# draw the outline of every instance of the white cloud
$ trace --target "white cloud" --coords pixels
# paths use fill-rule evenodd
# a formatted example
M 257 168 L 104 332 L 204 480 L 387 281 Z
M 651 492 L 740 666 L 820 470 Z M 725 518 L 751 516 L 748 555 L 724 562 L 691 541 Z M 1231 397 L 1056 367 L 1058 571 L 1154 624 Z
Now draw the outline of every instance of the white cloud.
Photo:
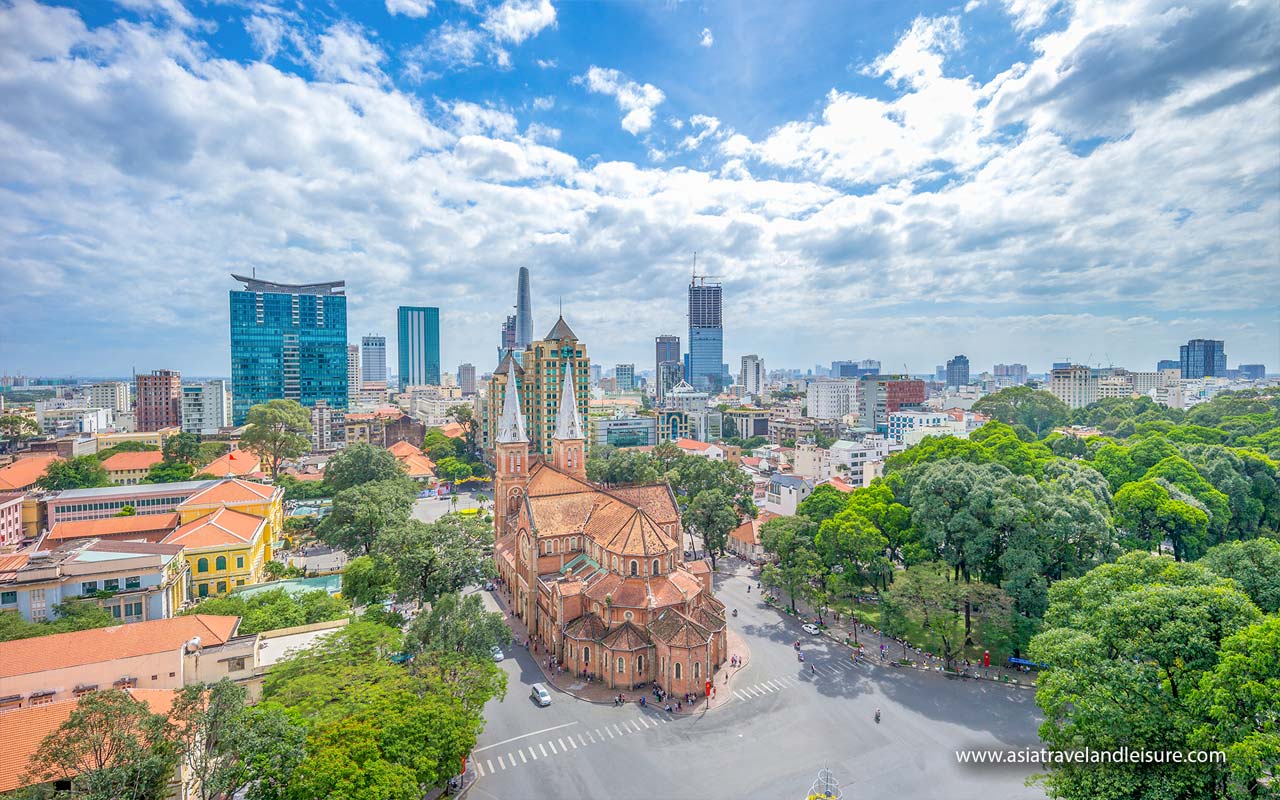
M 360 26 L 344 21 L 334 25 L 318 38 L 319 51 L 311 54 L 310 60 L 318 78 L 360 84 L 381 84 L 387 80 L 379 65 L 387 58 L 382 49 L 368 39 Z
M 680 146 L 685 150 L 692 150 L 697 148 L 708 138 L 715 134 L 720 129 L 720 121 L 716 117 L 704 115 L 693 115 L 689 121 L 691 128 L 697 129 L 698 133 L 685 137 Z
M 664 92 L 651 84 L 641 84 L 632 80 L 618 70 L 598 67 L 593 65 L 585 75 L 576 77 L 574 82 L 585 86 L 591 92 L 613 96 L 624 115 L 621 121 L 621 128 L 634 135 L 652 128 L 654 109 L 665 100 Z
M 516 118 L 509 111 L 464 101 L 455 101 L 449 110 L 455 121 L 452 130 L 462 136 L 485 133 L 503 137 L 513 136 L 517 130 Z
M 709 28 L 705 28 L 700 32 L 699 45 L 705 48 L 708 48 L 712 46 L 714 42 L 714 38 L 712 32 Z
M 433 7 L 433 0 L 385 0 L 385 6 L 388 13 L 392 15 L 402 15 L 413 18 L 422 18 L 427 16 Z
M 553 58 L 551 59 L 536 59 L 535 64 L 542 69 L 551 69 L 558 66 L 558 60 Z
M 554 26 L 556 19 L 556 11 L 550 0 L 504 0 L 500 4 L 487 12 L 481 27 L 493 34 L 497 41 L 518 45 L 550 26 Z
M 280 50 L 286 31 L 286 24 L 280 17 L 272 15 L 254 15 L 245 19 L 244 26 L 261 58 L 266 61 L 272 60 Z
M 544 111 L 554 108 L 556 100 L 554 96 L 549 95 L 547 96 L 543 96 L 535 97 L 532 102 L 532 106 L 535 110 Z
M 477 66 L 488 50 L 488 41 L 486 35 L 480 31 L 455 22 L 446 22 L 433 32 L 425 43 L 405 52 L 406 74 L 412 80 L 419 81 L 438 76 L 433 67 L 448 70 L 462 69 Z

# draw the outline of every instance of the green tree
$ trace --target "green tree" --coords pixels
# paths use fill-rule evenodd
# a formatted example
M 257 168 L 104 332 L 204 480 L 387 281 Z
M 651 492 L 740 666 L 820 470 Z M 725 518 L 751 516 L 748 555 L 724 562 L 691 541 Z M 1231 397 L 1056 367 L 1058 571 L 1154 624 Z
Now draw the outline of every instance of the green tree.
M 973 641 L 974 622 L 981 622 L 993 629 L 1009 626 L 1013 600 L 999 588 L 986 583 L 953 581 L 936 571 L 924 568 L 907 570 L 887 593 L 892 604 L 903 612 L 918 619 L 923 629 L 935 640 L 948 668 L 952 668 L 955 660 Z
M 103 487 L 111 484 L 107 472 L 96 457 L 89 455 L 51 462 L 43 475 L 37 482 L 37 487 L 51 491 Z
M 387 450 L 360 441 L 340 451 L 328 460 L 325 466 L 325 481 L 334 493 L 363 484 L 395 478 L 404 475 L 404 468 L 394 455 Z
M 469 461 L 474 459 L 479 450 L 479 440 L 480 424 L 470 405 L 460 404 L 447 408 L 447 416 L 461 426 L 463 431 L 463 448 L 462 455 Z
M 194 468 L 190 463 L 162 461 L 150 468 L 142 483 L 147 484 L 158 484 L 184 481 L 192 479 L 194 472 Z
M 230 452 L 231 446 L 229 442 L 215 441 L 204 441 L 200 443 L 197 462 L 201 467 L 209 464 Z
M 846 585 L 856 590 L 867 584 L 875 586 L 887 585 L 891 565 L 886 556 L 889 545 L 888 540 L 872 522 L 854 510 L 846 509 L 820 525 L 815 541 L 816 550 L 828 568 L 841 574 Z
M 178 762 L 178 753 L 171 740 L 171 728 L 165 716 L 151 711 L 145 703 L 119 689 L 88 692 L 81 697 L 68 719 L 44 739 L 31 759 L 24 781 L 31 785 L 63 780 L 70 784 L 71 795 L 79 800 L 161 800 L 168 796 L 168 783 Z
M 132 516 L 136 515 L 136 509 L 134 506 L 126 504 L 114 515 L 117 516 Z
M 7 440 L 19 443 L 41 436 L 41 429 L 35 421 L 27 417 L 13 414 L 0 415 L 0 436 Z
M 1037 438 L 1042 438 L 1054 428 L 1067 422 L 1070 412 L 1067 406 L 1050 392 L 1023 386 L 1016 386 L 1003 389 L 981 398 L 973 404 L 972 411 L 987 415 L 1008 425 L 1022 425 L 1031 430 Z
M 1171 542 L 1175 559 L 1180 560 L 1197 557 L 1203 548 L 1207 534 L 1209 518 L 1203 509 L 1197 507 L 1189 496 L 1171 494 L 1169 484 L 1154 480 L 1142 480 L 1124 485 L 1116 495 L 1116 522 L 1123 533 L 1121 542 L 1128 549 L 1154 550 L 1159 548 L 1166 539 Z
M 1226 542 L 1210 548 L 1199 562 L 1221 577 L 1230 578 L 1263 612 L 1274 613 L 1280 612 L 1280 542 L 1267 539 L 1256 539 L 1243 542 Z
M 608 446 L 603 446 L 592 449 L 586 465 L 588 479 L 594 482 L 608 484 L 656 483 L 662 479 L 663 473 L 657 460 L 650 454 L 629 449 L 619 449 Z
M 318 526 L 317 535 L 322 541 L 352 555 L 371 553 L 377 537 L 382 531 L 400 527 L 408 520 L 418 488 L 407 478 L 402 477 L 354 486 L 337 493 L 333 499 L 331 512 Z
M 390 597 L 394 589 L 394 568 L 379 554 L 358 556 L 348 562 L 342 574 L 342 596 L 354 605 L 361 606 L 369 606 L 383 603 Z
M 767 520 L 761 527 L 760 533 L 761 543 L 765 551 L 776 557 L 776 563 L 766 564 L 762 570 L 762 582 L 783 589 L 787 593 L 791 610 L 796 611 L 795 602 L 804 587 L 821 576 L 822 568 L 821 562 L 814 548 L 814 540 L 818 527 L 806 517 L 777 517 Z
M 46 620 L 39 622 L 29 622 L 18 613 L 8 613 L 0 614 L 0 641 L 9 641 L 53 634 L 108 627 L 118 624 L 118 620 L 94 602 L 89 600 L 71 599 L 54 606 L 52 615 Z
M 728 540 L 728 534 L 740 523 L 739 512 L 721 489 L 707 489 L 695 496 L 683 515 L 683 524 L 691 533 L 695 532 L 702 537 L 705 549 L 712 561 L 712 569 L 714 570 L 718 554 L 722 552 Z
M 113 455 L 120 452 L 154 452 L 159 450 L 160 448 L 156 446 L 142 442 L 126 440 L 111 447 L 98 450 L 94 455 L 99 461 L 104 461 Z
M 1229 498 L 1207 481 L 1193 465 L 1179 455 L 1174 455 L 1162 459 L 1147 470 L 1142 479 L 1162 479 L 1190 495 L 1200 502 L 1208 516 L 1208 532 L 1214 544 L 1226 538 L 1231 522 L 1231 514 Z
M 162 450 L 163 454 L 163 460 L 172 464 L 185 464 L 193 467 L 202 466 L 207 462 L 201 461 L 201 447 L 199 435 L 184 432 L 167 437 L 164 441 Z
M 306 731 L 304 726 L 291 720 L 278 708 L 246 708 L 246 689 L 225 678 L 216 683 L 185 686 L 177 695 L 170 713 L 175 742 L 181 755 L 185 796 L 205 800 L 217 800 L 244 795 L 248 800 L 275 800 L 284 796 L 291 776 L 304 754 Z
M 452 456 L 447 456 L 436 462 L 436 474 L 438 478 L 448 483 L 457 483 L 472 476 L 472 469 L 469 464 Z
M 309 451 L 312 428 L 308 411 L 295 400 L 275 399 L 263 404 L 253 405 L 246 416 L 246 426 L 240 440 L 240 447 L 254 453 L 268 465 L 273 479 L 278 476 L 281 464 L 286 460 L 298 457 Z
M 348 616 L 351 608 L 345 599 L 334 597 L 322 589 L 294 594 L 283 588 L 252 593 L 233 593 L 223 597 L 207 598 L 179 613 L 183 615 L 202 614 L 241 616 L 239 633 L 246 635 L 272 630 L 338 619 Z
M 431 603 L 443 595 L 455 592 L 494 572 L 492 562 L 485 553 L 493 547 L 494 537 L 492 526 L 477 516 L 450 513 L 431 523 L 411 520 L 383 531 L 376 543 L 377 553 L 393 566 L 395 592 L 399 599 Z
M 825 483 L 817 486 L 811 494 L 802 501 L 797 508 L 797 513 L 808 517 L 816 523 L 820 524 L 826 520 L 830 519 L 843 510 L 851 497 L 851 493 L 843 492 L 831 485 Z
M 511 633 L 501 613 L 485 611 L 480 594 L 463 595 L 453 592 L 439 597 L 433 602 L 429 613 L 420 614 L 410 625 L 406 635 L 406 643 L 411 652 L 447 653 L 482 660 L 490 657 L 490 649 L 494 646 L 505 648 L 511 641 Z
M 432 428 L 427 430 L 421 450 L 422 449 L 427 456 L 437 463 L 446 458 L 456 458 L 462 455 L 462 440 L 452 438 L 444 434 L 440 428 Z

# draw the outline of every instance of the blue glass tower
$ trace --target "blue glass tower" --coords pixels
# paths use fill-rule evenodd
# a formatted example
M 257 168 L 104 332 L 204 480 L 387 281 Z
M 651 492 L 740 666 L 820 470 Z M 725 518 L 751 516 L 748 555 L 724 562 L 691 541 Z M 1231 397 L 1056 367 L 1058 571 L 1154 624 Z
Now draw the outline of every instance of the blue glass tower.
M 1226 359 L 1223 340 L 1194 339 L 1180 347 L 1180 365 L 1182 379 L 1197 379 L 1207 377 L 1226 377 Z
M 398 384 L 402 393 L 409 386 L 440 384 L 440 354 L 439 309 L 435 307 L 410 307 L 400 306 L 398 310 Z
M 322 399 L 332 408 L 347 408 L 347 317 L 343 281 L 301 285 L 280 284 L 233 274 L 246 288 L 230 291 L 230 322 L 233 423 L 240 426 L 252 406 L 274 399 L 293 399 L 307 407 Z
M 711 282 L 708 278 L 694 276 L 689 287 L 689 332 L 686 379 L 695 388 L 718 393 L 724 385 L 722 305 L 722 285 L 718 282 Z

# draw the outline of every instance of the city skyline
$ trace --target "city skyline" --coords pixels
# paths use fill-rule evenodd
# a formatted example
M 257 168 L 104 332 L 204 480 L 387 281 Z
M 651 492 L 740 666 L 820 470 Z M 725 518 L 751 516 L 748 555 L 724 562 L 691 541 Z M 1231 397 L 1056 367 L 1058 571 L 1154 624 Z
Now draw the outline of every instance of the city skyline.
M 227 373 L 226 308 L 218 303 L 228 268 L 292 282 L 347 280 L 351 339 L 367 331 L 392 332 L 396 306 L 422 293 L 441 309 L 442 357 L 493 369 L 492 335 L 510 309 L 512 273 L 528 265 L 545 313 L 556 297 L 602 363 L 647 363 L 653 335 L 688 329 L 681 290 L 693 270 L 723 276 L 726 363 L 755 352 L 770 364 L 802 366 L 862 354 L 921 374 L 959 350 L 978 364 L 1022 362 L 1039 372 L 1056 360 L 1141 366 L 1177 356 L 1176 345 L 1197 338 L 1226 339 L 1232 363 L 1280 363 L 1280 284 L 1267 278 L 1280 262 L 1275 53 L 1262 38 L 1213 32 L 1273 29 L 1279 12 L 1272 4 L 1199 3 L 1187 19 L 1135 4 L 1100 16 L 1086 3 L 892 7 L 808 3 L 702 7 L 533 3 L 520 15 L 513 0 L 472 8 L 437 8 L 422 18 L 363 3 L 348 13 L 94 5 L 77 10 L 21 2 L 0 10 L 14 65 L 5 116 L 22 122 L 1 162 L 12 224 L 0 234 L 7 291 L 0 296 L 0 371 L 81 375 L 172 367 L 197 376 Z M 866 21 L 855 42 L 824 19 L 845 12 Z M 446 50 L 444 30 L 473 33 L 470 54 Z M 155 121 L 154 137 L 140 137 L 132 123 L 141 114 Z M 90 114 L 83 97 L 96 95 L 114 115 Z M 1190 48 L 1188 36 L 1203 44 L 1194 60 L 1163 57 Z M 1186 292 L 1179 273 L 1220 291 Z

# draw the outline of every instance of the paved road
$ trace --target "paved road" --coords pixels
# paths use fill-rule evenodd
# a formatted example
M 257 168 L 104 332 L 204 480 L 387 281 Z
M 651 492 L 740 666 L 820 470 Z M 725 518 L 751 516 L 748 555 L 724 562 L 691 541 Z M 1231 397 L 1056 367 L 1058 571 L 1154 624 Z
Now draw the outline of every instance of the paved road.
M 528 653 L 519 647 L 502 665 L 509 675 L 507 697 L 486 707 L 487 726 L 473 755 L 471 799 L 515 800 L 577 797 L 632 798 L 801 798 L 820 768 L 829 767 L 843 786 L 845 798 L 946 798 L 950 800 L 1044 797 L 1040 790 L 1022 785 L 1030 769 L 959 767 L 954 760 L 955 748 L 1036 746 L 1039 716 L 1029 691 L 851 663 L 847 649 L 800 632 L 798 623 L 759 603 L 754 586 L 748 596 L 744 575 L 722 581 L 717 595 L 740 614 L 734 623 L 752 649 L 752 660 L 733 681 L 734 702 L 703 715 L 671 717 L 654 707 L 593 705 L 553 691 L 553 705 L 540 709 L 529 700 L 529 686 L 542 678 Z M 807 662 L 799 664 L 790 643 L 801 638 Z M 882 723 L 874 724 L 874 708 L 882 708 Z
M 470 493 L 459 493 L 456 507 L 452 505 L 449 498 L 419 498 L 413 503 L 412 513 L 413 517 L 425 522 L 432 522 L 449 512 L 479 507 Z

